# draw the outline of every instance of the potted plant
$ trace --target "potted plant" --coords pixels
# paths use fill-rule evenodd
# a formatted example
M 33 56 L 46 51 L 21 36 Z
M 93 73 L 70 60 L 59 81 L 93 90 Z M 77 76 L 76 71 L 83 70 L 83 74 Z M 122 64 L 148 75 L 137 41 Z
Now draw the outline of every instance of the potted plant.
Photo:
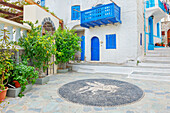
M 13 44 L 11 43 L 13 42 L 9 42 L 9 38 L 6 34 L 9 32 L 6 30 L 1 30 L 5 33 L 3 34 L 5 35 L 1 36 L 0 37 L 4 37 L 0 40 L 0 102 L 1 102 L 5 99 L 8 88 L 6 86 L 7 82 L 8 84 L 8 79 L 11 75 L 11 70 L 13 70 L 13 62 L 11 58 L 11 57 L 14 53 L 12 52 L 16 51 L 16 50 Z
M 38 79 L 38 73 L 40 72 L 36 71 L 35 72 L 35 68 L 31 66 L 27 66 L 28 64 L 28 62 L 26 61 L 21 62 L 23 63 L 17 64 L 16 64 L 14 68 L 13 73 L 10 77 L 9 82 L 10 84 L 14 84 L 16 86 L 16 83 L 18 87 L 20 85 L 21 88 L 17 87 L 15 88 L 19 88 L 17 89 L 9 88 L 9 90 L 7 94 L 7 96 L 14 97 L 18 96 L 20 97 L 24 96 L 23 94 L 24 90 L 25 92 L 28 86 L 29 88 L 27 89 L 31 90 L 32 86 L 36 81 L 37 77 Z
M 57 51 L 54 51 L 55 57 L 56 59 L 55 64 L 58 65 L 58 69 L 57 72 L 61 73 L 68 72 L 68 69 L 66 67 L 66 63 L 70 61 L 70 60 L 74 60 L 75 56 L 75 52 L 76 53 L 81 50 L 80 45 L 81 38 L 77 36 L 77 35 L 74 30 L 71 30 L 67 29 L 67 28 L 62 30 L 60 26 L 57 31 L 54 33 L 55 41 L 55 50 Z
M 32 23 L 27 21 L 26 23 L 31 26 L 31 30 L 27 33 L 27 36 L 22 37 L 19 41 L 19 46 L 24 48 L 25 49 L 25 53 L 22 57 L 22 59 L 30 59 L 32 63 L 32 67 L 33 65 L 38 72 L 39 70 L 39 78 L 37 80 L 38 83 L 37 84 L 46 84 L 42 81 L 48 82 L 49 81 L 49 77 L 44 73 L 45 71 L 51 64 L 48 64 L 48 63 L 51 59 L 53 48 L 54 44 L 54 37 L 47 33 L 43 35 L 41 34 L 42 28 L 41 26 L 36 26 Z M 36 24 L 39 22 L 37 21 L 35 24 Z M 46 80 L 43 80 L 44 79 Z M 40 80 L 40 83 L 39 82 Z
M 164 42 L 163 41 L 162 43 L 161 43 L 164 48 L 165 46 Z

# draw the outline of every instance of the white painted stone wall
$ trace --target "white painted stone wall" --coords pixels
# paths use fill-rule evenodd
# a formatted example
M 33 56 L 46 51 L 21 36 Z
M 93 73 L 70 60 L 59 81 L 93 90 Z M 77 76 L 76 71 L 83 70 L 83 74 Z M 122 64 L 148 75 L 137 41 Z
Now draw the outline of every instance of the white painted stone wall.
M 25 5 L 24 8 L 24 21 L 30 21 L 34 23 L 38 20 L 38 24 L 36 25 L 42 25 L 42 21 L 43 22 L 45 18 L 50 18 L 54 24 L 56 29 L 59 27 L 59 20 L 48 12 L 47 12 L 43 9 L 40 7 L 36 5 Z
M 87 61 L 91 61 L 91 39 L 93 36 L 97 36 L 102 43 L 100 45 L 100 61 L 103 62 L 121 63 L 125 63 L 129 60 L 135 60 L 135 62 L 138 58 L 143 56 L 144 48 L 143 46 L 140 46 L 140 33 L 142 33 L 143 34 L 143 38 L 144 40 L 143 23 L 143 9 L 142 0 L 113 0 L 117 5 L 121 7 L 122 24 L 114 25 L 110 25 L 98 27 L 87 29 L 85 29 L 86 53 L 85 52 L 86 59 Z M 98 4 L 106 4 L 111 3 L 110 0 L 58 0 L 46 0 L 46 6 L 49 7 L 50 11 L 54 12 L 59 18 L 63 19 L 66 26 L 71 29 L 80 24 L 81 23 L 77 20 L 75 21 L 71 21 L 71 6 L 76 5 L 80 5 L 82 11 L 83 10 L 89 9 Z M 106 35 L 108 34 L 116 34 L 117 38 L 117 49 L 114 49 L 110 50 L 106 49 Z

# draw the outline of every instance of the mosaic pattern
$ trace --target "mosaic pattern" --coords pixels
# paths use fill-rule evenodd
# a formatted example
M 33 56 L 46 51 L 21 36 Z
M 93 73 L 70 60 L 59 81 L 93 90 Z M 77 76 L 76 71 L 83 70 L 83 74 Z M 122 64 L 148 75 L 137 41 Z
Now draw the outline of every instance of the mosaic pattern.
M 59 89 L 59 94 L 64 98 L 69 101 L 74 102 L 72 103 L 77 103 L 85 105 L 96 106 L 115 106 L 127 104 L 135 102 L 139 100 L 143 97 L 144 94 L 142 90 L 138 87 L 132 84 L 125 82 L 116 80 L 106 79 L 87 79 L 85 80 L 81 80 L 69 83 L 63 86 Z

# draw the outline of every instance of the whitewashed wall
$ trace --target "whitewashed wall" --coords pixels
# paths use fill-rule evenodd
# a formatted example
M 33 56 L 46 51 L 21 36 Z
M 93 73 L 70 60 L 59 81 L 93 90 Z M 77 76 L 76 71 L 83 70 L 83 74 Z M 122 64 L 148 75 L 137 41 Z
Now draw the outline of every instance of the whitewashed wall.
M 121 7 L 122 24 L 114 25 L 110 25 L 99 27 L 92 28 L 88 29 L 85 29 L 86 52 L 85 54 L 87 62 L 91 60 L 91 38 L 96 35 L 99 39 L 101 43 L 102 40 L 103 44 L 100 44 L 100 61 L 103 62 L 121 63 L 125 63 L 129 60 L 135 60 L 135 62 L 138 58 L 143 56 L 144 48 L 144 47 L 145 46 L 140 46 L 140 33 L 142 33 L 143 39 L 144 40 L 144 34 L 143 30 L 144 26 L 143 19 L 143 14 L 144 12 L 142 0 L 113 0 L 117 5 Z M 89 9 L 98 4 L 106 4 L 111 3 L 110 0 L 46 0 L 46 6 L 49 7 L 50 11 L 53 11 L 59 18 L 63 19 L 66 26 L 71 29 L 76 26 L 80 24 L 79 20 L 73 21 L 71 21 L 71 6 L 76 5 L 80 5 L 82 11 L 83 10 Z M 109 50 L 106 49 L 106 35 L 109 34 L 116 34 L 117 38 L 117 49 Z
M 42 25 L 42 21 L 43 22 L 45 18 L 49 18 L 50 16 L 50 18 L 54 24 L 56 29 L 59 27 L 59 20 L 48 12 L 47 12 L 43 9 L 36 5 L 25 5 L 24 8 L 24 21 L 30 21 L 34 23 L 38 20 L 38 24 L 36 25 Z

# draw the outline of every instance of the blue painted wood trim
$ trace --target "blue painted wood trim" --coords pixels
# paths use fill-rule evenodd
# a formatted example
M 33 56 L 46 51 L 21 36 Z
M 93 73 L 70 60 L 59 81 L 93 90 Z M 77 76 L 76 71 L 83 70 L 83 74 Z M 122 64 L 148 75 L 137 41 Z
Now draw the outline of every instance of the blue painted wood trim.
M 81 61 L 84 61 L 85 59 L 85 36 L 82 36 L 81 39 Z
M 41 0 L 41 6 L 44 7 L 45 7 L 45 0 Z

